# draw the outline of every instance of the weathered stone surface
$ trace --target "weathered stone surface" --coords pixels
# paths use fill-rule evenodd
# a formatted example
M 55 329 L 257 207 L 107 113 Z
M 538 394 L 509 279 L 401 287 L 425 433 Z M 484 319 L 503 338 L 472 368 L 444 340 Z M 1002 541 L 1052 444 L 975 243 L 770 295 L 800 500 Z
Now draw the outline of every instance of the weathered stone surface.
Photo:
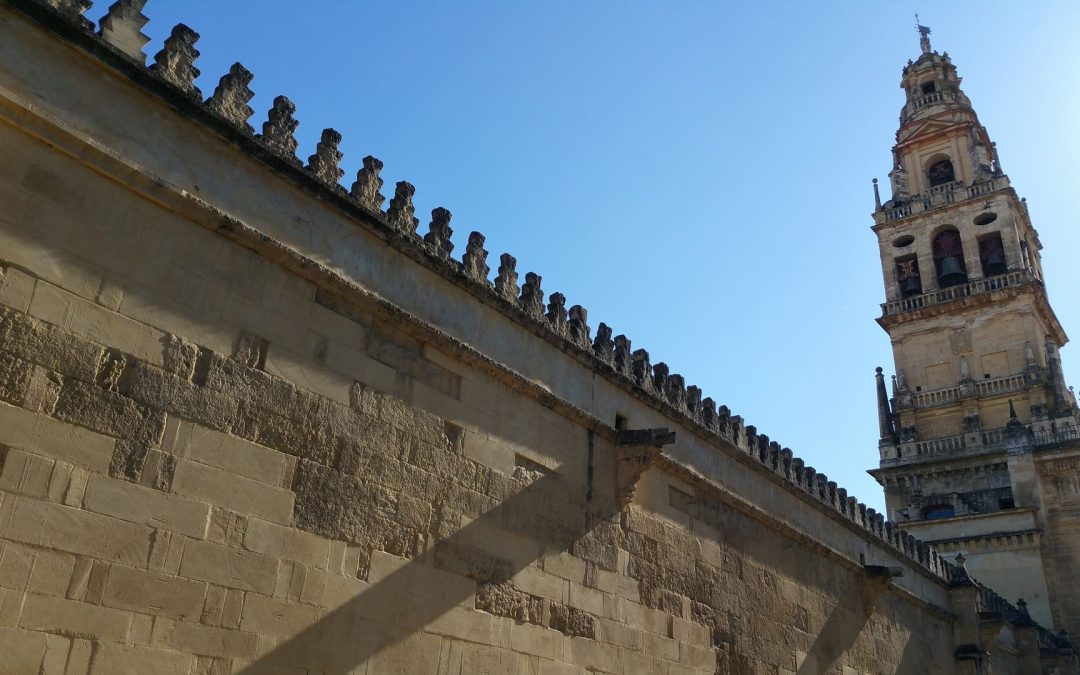
M 498 274 L 495 284 L 496 293 L 508 302 L 516 304 L 518 296 L 518 275 L 516 271 L 516 258 L 506 252 L 500 256 L 500 264 L 498 270 Z
M 104 434 L 115 436 L 136 445 L 157 445 L 160 441 L 166 414 L 143 406 L 124 396 L 77 380 L 68 380 L 61 391 L 57 402 L 55 416 L 59 419 L 79 425 Z
M 295 166 L 301 166 L 300 160 L 296 156 L 298 142 L 294 135 L 299 123 L 295 118 L 296 105 L 284 95 L 280 95 L 275 98 L 269 111 L 267 121 L 263 123 L 262 132 L 256 137 L 263 145 Z
M 309 156 L 307 170 L 319 180 L 334 188 L 339 188 L 338 183 L 344 174 L 344 170 L 338 166 L 344 154 L 337 149 L 342 139 L 341 134 L 333 129 L 328 128 L 323 130 L 320 140 L 317 145 L 315 154 Z
M 401 181 L 396 184 L 394 196 L 391 200 L 387 213 L 387 218 L 392 226 L 407 234 L 415 234 L 420 221 L 414 216 L 415 208 L 412 201 L 415 191 L 415 186 L 405 181 Z
M 488 277 L 490 269 L 486 263 L 488 252 L 484 247 L 485 237 L 481 233 L 474 231 L 469 234 L 466 250 L 463 259 L 463 270 L 468 277 L 485 285 L 489 284 Z
M 596 638 L 596 619 L 588 613 L 561 603 L 552 602 L 550 608 L 550 614 L 549 627 L 562 632 L 567 635 L 575 637 Z
M 439 257 L 449 258 L 454 248 L 451 238 L 453 233 L 450 223 L 452 215 L 448 210 L 442 207 L 438 207 L 432 211 L 432 219 L 429 225 L 429 231 L 424 237 L 425 242 Z
M 213 94 L 206 102 L 206 108 L 215 114 L 247 133 L 253 133 L 253 128 L 247 121 L 255 111 L 247 104 L 254 96 L 254 92 L 250 89 L 249 85 L 254 75 L 240 63 L 234 63 L 227 74 L 221 77 L 218 85 Z
M 481 584 L 477 591 L 475 605 L 477 609 L 485 611 L 495 615 L 510 618 L 521 623 L 541 624 L 543 619 L 543 598 L 526 593 L 516 588 L 508 582 Z
M 164 80 L 175 86 L 188 96 L 195 99 L 201 98 L 201 92 L 195 84 L 195 79 L 201 74 L 194 64 L 199 55 L 195 45 L 199 38 L 199 34 L 183 24 L 177 24 L 166 39 L 162 50 L 155 55 L 155 61 L 150 70 Z
M 87 382 L 93 382 L 104 353 L 104 348 L 58 327 L 40 321 L 26 314 L 0 306 L 0 350 L 67 376 Z
M 379 175 L 384 166 L 383 162 L 372 156 L 368 155 L 362 159 L 362 168 L 358 171 L 356 179 L 351 188 L 350 194 L 359 204 L 376 212 L 381 212 L 385 198 L 380 191 L 384 183 L 383 179 Z
M 118 0 L 109 6 L 108 13 L 101 18 L 99 33 L 104 41 L 112 45 L 133 59 L 141 65 L 145 63 L 145 55 L 142 50 L 149 39 L 141 30 L 149 20 L 142 12 L 147 0 Z

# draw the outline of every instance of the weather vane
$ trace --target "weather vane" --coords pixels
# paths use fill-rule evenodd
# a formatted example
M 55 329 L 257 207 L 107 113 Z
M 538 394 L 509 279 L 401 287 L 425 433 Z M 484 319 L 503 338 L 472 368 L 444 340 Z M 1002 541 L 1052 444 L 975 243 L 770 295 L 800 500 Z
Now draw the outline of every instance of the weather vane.
M 921 24 L 917 13 L 915 13 L 916 23 L 916 27 L 920 35 L 920 44 L 923 54 L 930 53 L 931 49 L 929 38 L 931 32 L 930 28 Z

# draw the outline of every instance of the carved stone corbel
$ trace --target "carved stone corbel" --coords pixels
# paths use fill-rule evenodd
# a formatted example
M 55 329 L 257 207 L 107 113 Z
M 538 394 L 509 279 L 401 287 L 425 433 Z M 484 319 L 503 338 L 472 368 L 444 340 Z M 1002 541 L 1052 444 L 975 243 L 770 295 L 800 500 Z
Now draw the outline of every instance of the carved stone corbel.
M 630 504 L 641 476 L 660 457 L 663 446 L 675 443 L 676 433 L 665 428 L 652 428 L 636 430 L 617 430 L 616 447 L 616 499 L 620 510 Z

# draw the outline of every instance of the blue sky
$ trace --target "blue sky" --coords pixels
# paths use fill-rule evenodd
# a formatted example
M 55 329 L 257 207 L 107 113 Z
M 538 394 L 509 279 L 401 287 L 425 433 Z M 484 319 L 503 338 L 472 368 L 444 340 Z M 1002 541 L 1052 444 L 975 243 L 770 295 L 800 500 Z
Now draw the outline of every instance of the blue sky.
M 894 2 L 453 2 L 149 1 L 148 54 L 154 54 L 174 23 L 184 22 L 200 33 L 200 86 L 206 96 L 234 60 L 254 71 L 254 126 L 259 127 L 274 95 L 285 93 L 298 105 L 300 156 L 306 160 L 324 126 L 341 130 L 347 182 L 368 153 L 384 160 L 387 197 L 398 179 L 414 182 L 422 233 L 434 206 L 451 209 L 458 254 L 471 230 L 483 231 L 493 258 L 506 251 L 518 257 L 518 270 L 541 273 L 546 294 L 557 291 L 589 309 L 592 327 L 603 321 L 695 384 L 872 506 L 883 505 L 879 486 L 863 472 L 878 463 L 873 367 L 893 368 L 887 335 L 874 323 L 884 294 L 872 223 L 871 177 L 885 185 L 902 98 L 900 68 L 919 52 L 912 5 Z M 939 2 L 921 11 L 936 50 L 949 52 L 1016 188 L 1026 198 L 1041 240 L 1051 300 L 1066 330 L 1080 339 L 1075 191 L 1080 141 L 1074 113 L 1080 106 L 1080 2 Z M 1063 352 L 1068 382 L 1080 383 L 1080 353 L 1068 346 Z M 101 0 L 87 15 L 96 20 L 107 4 Z

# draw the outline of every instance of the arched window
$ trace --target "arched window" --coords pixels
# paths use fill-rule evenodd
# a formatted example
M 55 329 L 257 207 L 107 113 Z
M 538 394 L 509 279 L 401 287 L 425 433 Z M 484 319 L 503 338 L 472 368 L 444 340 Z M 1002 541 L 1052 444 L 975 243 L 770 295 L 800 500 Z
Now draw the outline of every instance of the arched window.
M 901 292 L 904 297 L 908 297 L 921 294 L 922 292 L 922 285 L 917 258 L 913 255 L 896 259 L 896 273 Z
M 952 162 L 946 158 L 937 161 L 930 165 L 927 172 L 930 187 L 934 187 L 956 181 Z
M 962 246 L 959 234 L 955 229 L 948 229 L 938 234 L 933 241 L 933 252 L 938 278 L 939 286 L 943 288 L 960 284 L 966 283 L 967 276 Z
M 1007 271 L 1007 265 L 1001 236 L 998 232 L 979 239 L 979 249 L 983 275 L 987 277 L 1002 274 Z
M 923 520 L 932 520 L 953 517 L 955 514 L 955 508 L 950 504 L 937 504 L 923 508 Z

